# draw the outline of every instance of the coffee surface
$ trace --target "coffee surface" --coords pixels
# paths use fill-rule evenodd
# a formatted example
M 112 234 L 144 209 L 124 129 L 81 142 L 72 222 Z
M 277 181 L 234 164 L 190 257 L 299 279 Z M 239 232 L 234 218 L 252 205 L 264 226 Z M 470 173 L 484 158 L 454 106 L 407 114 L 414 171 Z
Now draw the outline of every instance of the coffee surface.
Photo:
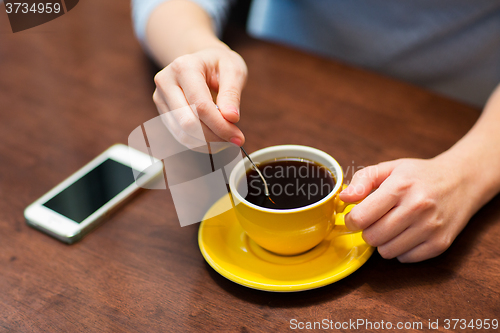
M 245 199 L 251 203 L 265 208 L 276 209 L 292 209 L 306 206 L 319 201 L 325 197 L 334 189 L 336 181 L 332 172 L 326 167 L 316 162 L 310 160 L 299 158 L 283 158 L 264 162 L 258 165 L 259 169 L 263 174 L 267 182 L 270 193 L 270 198 L 265 195 L 264 185 L 258 174 L 253 168 L 247 171 L 246 175 L 246 179 L 242 179 L 238 187 L 240 193 L 244 193 L 244 183 L 246 180 L 248 187 L 248 192 Z

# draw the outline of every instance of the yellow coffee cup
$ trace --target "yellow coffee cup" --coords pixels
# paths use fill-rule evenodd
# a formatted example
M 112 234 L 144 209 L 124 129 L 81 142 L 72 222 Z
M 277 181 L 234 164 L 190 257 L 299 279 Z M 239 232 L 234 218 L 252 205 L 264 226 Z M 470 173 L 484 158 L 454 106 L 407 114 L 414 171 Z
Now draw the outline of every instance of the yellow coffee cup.
M 335 159 L 323 151 L 311 147 L 296 145 L 281 145 L 269 147 L 255 152 L 249 155 L 255 163 L 260 163 L 274 160 L 278 158 L 301 158 L 314 161 L 329 169 L 335 178 L 335 185 L 332 191 L 321 200 L 303 207 L 288 209 L 273 209 L 261 207 L 244 199 L 245 194 L 238 192 L 238 185 L 245 180 L 246 173 L 250 168 L 250 163 L 245 159 L 237 163 L 230 175 L 229 184 L 234 205 L 234 210 L 240 224 L 250 238 L 266 250 L 283 255 L 293 255 L 302 253 L 311 249 L 317 245 L 333 231 L 339 235 L 357 232 L 348 230 L 344 225 L 344 216 L 355 205 L 347 205 L 339 199 L 338 194 L 343 189 L 343 172 L 341 167 Z

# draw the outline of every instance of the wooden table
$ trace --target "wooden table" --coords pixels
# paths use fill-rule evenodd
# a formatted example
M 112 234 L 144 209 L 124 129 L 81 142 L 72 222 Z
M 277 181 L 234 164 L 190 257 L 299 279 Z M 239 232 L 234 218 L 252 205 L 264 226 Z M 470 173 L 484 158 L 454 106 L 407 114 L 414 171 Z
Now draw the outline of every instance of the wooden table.
M 441 330 L 445 319 L 500 319 L 500 198 L 496 197 L 475 216 L 448 251 L 437 258 L 416 264 L 402 264 L 395 260 L 384 260 L 376 252 L 367 263 L 349 277 L 331 285 L 312 291 L 284 294 L 262 292 L 241 287 L 216 273 L 203 259 L 197 244 L 198 224 L 180 228 L 169 191 L 146 191 L 131 201 L 102 226 L 78 243 L 68 246 L 27 226 L 22 215 L 25 207 L 115 142 L 127 143 L 128 135 L 135 127 L 157 115 L 152 99 L 154 69 L 135 40 L 131 27 L 128 1 L 118 0 L 84 0 L 67 15 L 34 29 L 12 34 L 1 5 L 0 23 L 0 332 L 46 331 L 51 332 L 268 332 L 289 331 L 291 319 L 306 322 L 326 319 L 341 322 L 360 319 L 376 322 L 422 321 L 426 330 L 429 321 L 439 320 Z M 249 80 L 243 96 L 241 128 L 246 135 L 248 151 L 279 144 L 299 144 L 317 147 L 336 157 L 343 166 L 367 166 L 381 161 L 403 157 L 429 158 L 448 148 L 470 128 L 479 115 L 478 110 L 405 83 L 360 69 L 264 42 L 244 38 L 231 44 L 246 59 L 249 69 Z

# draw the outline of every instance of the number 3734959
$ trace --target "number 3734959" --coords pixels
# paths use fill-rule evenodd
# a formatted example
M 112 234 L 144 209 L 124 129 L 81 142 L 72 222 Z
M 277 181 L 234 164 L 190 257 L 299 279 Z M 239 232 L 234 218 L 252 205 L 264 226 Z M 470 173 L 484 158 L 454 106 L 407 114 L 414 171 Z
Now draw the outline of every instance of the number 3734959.
M 57 14 L 61 12 L 61 7 L 60 3 L 35 3 L 31 4 L 27 3 L 13 3 L 9 2 L 5 4 L 7 14 L 15 13 L 16 14 L 21 13 L 26 14 L 30 13 L 35 14 L 49 14 L 53 13 Z
M 498 319 L 478 319 L 474 320 L 474 319 L 469 320 L 463 319 L 445 319 L 443 327 L 445 329 L 475 329 L 479 330 L 484 329 L 486 330 L 491 329 L 498 329 L 499 325 Z

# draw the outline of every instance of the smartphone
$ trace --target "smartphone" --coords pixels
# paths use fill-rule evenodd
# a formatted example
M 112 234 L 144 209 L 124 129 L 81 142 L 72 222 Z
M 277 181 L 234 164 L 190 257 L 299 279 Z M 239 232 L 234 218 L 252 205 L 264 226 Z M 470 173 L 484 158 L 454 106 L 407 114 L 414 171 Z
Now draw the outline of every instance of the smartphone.
M 108 149 L 26 208 L 24 213 L 27 224 L 56 238 L 66 243 L 72 244 L 81 238 L 105 219 L 122 203 L 142 186 L 150 181 L 163 172 L 163 163 L 153 157 L 121 144 L 116 144 Z

